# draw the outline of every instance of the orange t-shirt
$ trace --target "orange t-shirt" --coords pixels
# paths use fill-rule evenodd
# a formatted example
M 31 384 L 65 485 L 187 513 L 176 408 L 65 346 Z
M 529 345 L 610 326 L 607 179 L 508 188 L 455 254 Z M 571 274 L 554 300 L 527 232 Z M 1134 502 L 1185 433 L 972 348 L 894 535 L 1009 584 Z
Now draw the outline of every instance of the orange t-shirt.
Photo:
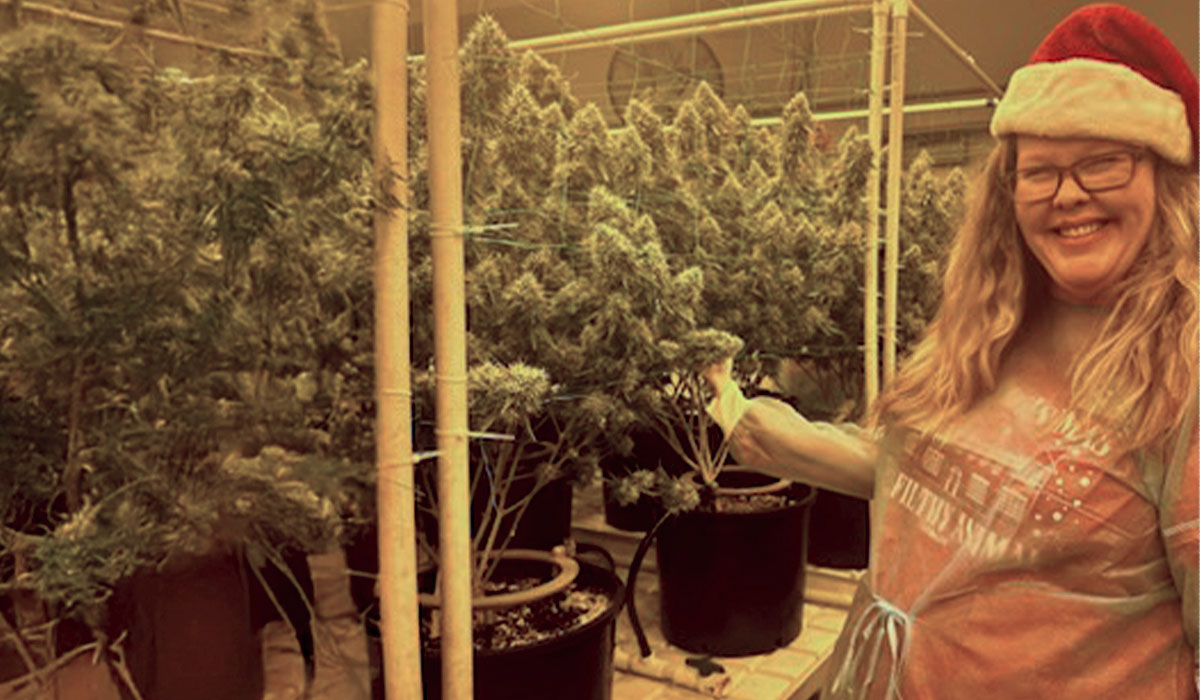
M 1121 451 L 1085 420 L 1043 396 L 1037 381 L 1004 381 L 995 393 L 931 440 L 910 431 L 896 431 L 884 439 L 885 463 L 879 466 L 872 508 L 872 565 L 850 613 L 833 662 L 833 685 L 823 697 L 925 700 L 1062 698 L 1164 700 L 1197 699 L 1196 654 L 1198 450 L 1194 431 L 1158 456 Z

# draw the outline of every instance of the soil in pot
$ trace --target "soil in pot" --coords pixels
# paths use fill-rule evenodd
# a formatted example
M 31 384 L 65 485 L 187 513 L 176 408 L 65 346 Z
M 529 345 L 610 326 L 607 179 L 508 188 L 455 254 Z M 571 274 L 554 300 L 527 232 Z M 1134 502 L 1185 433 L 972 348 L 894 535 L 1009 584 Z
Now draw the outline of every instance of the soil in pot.
M 661 619 L 663 634 L 670 643 L 688 651 L 718 656 L 737 656 L 766 653 L 789 644 L 799 635 L 802 624 L 808 522 L 815 491 L 807 485 L 784 482 L 749 471 L 727 468 L 721 472 L 716 493 L 709 491 L 697 509 L 669 518 L 658 532 L 657 557 L 661 588 Z
M 623 585 L 617 576 L 605 568 L 581 561 L 578 575 L 570 586 L 548 598 L 511 608 L 493 610 L 487 614 L 476 611 L 474 670 L 474 697 L 478 700 L 611 700 L 616 615 L 623 597 Z M 436 640 L 430 632 L 430 613 L 422 608 L 422 683 L 424 700 L 441 700 L 441 658 Z M 513 565 L 507 563 L 498 571 L 496 589 L 499 593 L 525 588 L 545 580 L 548 575 L 546 565 L 521 563 Z M 383 668 L 377 663 L 380 650 L 377 633 L 370 638 L 373 671 Z M 383 698 L 382 674 L 373 678 L 373 698 Z

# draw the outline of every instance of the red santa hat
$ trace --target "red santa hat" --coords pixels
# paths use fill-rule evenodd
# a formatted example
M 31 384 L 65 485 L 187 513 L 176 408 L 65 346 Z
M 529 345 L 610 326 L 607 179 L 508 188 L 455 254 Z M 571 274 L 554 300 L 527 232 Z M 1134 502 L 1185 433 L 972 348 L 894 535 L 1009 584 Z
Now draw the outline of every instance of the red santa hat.
M 1117 4 L 1095 4 L 1078 9 L 1057 25 L 1036 49 L 1027 64 L 1015 71 L 991 121 L 992 135 L 1021 134 L 1050 137 L 1086 137 L 1110 139 L 1146 146 L 1167 160 L 1182 165 L 1195 165 L 1197 154 L 1198 108 L 1198 81 L 1189 64 L 1164 34 L 1140 15 Z

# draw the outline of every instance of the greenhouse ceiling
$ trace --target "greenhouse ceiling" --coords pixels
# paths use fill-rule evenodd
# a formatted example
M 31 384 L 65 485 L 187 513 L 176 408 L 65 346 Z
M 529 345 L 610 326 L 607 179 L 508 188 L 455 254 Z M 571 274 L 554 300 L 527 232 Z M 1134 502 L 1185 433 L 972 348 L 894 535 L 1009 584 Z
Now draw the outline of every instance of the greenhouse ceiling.
M 858 110 L 866 107 L 871 17 L 869 10 L 812 17 L 793 11 L 786 20 L 751 23 L 724 22 L 720 29 L 635 43 L 620 43 L 616 40 L 580 42 L 543 53 L 562 68 L 578 98 L 597 103 L 613 125 L 618 125 L 629 96 L 650 94 L 663 102 L 680 101 L 700 79 L 709 81 L 730 104 L 744 103 L 754 117 L 774 117 L 795 92 L 804 90 L 817 114 Z M 938 37 L 938 29 L 971 56 L 985 75 L 1002 86 L 1010 73 L 1024 62 L 1040 37 L 1072 8 L 1088 3 L 1084 0 L 1008 0 L 1000 3 L 975 0 L 916 0 L 920 10 L 937 26 L 932 28 L 919 21 L 909 22 L 906 103 L 961 103 L 991 96 L 991 91 Z M 766 3 L 750 0 L 459 0 L 461 33 L 465 34 L 480 14 L 492 14 L 513 41 L 613 28 L 700 13 L 709 14 Z M 939 162 L 965 162 L 985 139 L 989 106 L 916 115 L 906 121 L 906 140 L 920 147 L 941 148 Z M 1134 0 L 1129 4 L 1165 30 L 1186 55 L 1198 56 L 1197 3 L 1180 0 Z M 330 28 L 341 38 L 347 58 L 366 57 L 369 13 L 362 0 L 326 0 Z M 420 2 L 413 2 L 409 30 L 410 53 L 422 52 Z
M 482 14 L 493 16 L 514 44 L 541 44 L 540 53 L 561 68 L 577 98 L 597 104 L 612 127 L 619 128 L 630 97 L 647 98 L 668 113 L 704 80 L 729 104 L 743 104 L 754 118 L 768 121 L 779 117 L 782 106 L 797 92 L 804 92 L 831 140 L 851 124 L 865 129 L 865 113 L 870 61 L 871 0 L 459 0 L 459 32 L 464 36 Z M 991 115 L 989 82 L 1003 87 L 1008 75 L 1023 63 L 1040 38 L 1068 11 L 1090 0 L 915 0 L 917 11 L 908 23 L 905 104 L 912 111 L 903 124 L 906 156 L 927 149 L 939 165 L 960 165 L 973 160 L 991 144 L 985 128 Z M 246 0 L 183 0 L 154 6 L 176 8 L 148 14 L 145 35 L 174 36 L 156 44 L 156 63 L 190 68 L 197 53 L 217 44 L 252 53 L 270 29 L 270 19 L 247 21 L 242 7 L 260 5 Z M 23 13 L 38 22 L 69 22 L 87 26 L 100 41 L 118 46 L 147 6 L 144 0 L 22 0 Z M 369 56 L 371 0 L 323 0 L 327 24 L 349 61 Z M 1188 0 L 1129 0 L 1128 4 L 1162 28 L 1186 56 L 1198 57 L 1198 5 Z M 410 55 L 423 52 L 421 0 L 411 0 L 407 36 Z M 653 29 L 634 41 L 629 41 L 628 26 Z M 544 49 L 545 43 L 566 34 L 575 38 Z M 961 56 L 970 56 L 978 70 L 971 71 Z M 688 17 L 705 20 L 698 32 Z M 0 12 L 0 32 L 9 23 Z M 787 12 L 771 8 L 791 2 Z M 814 15 L 813 3 L 824 8 Z M 658 30 L 668 22 L 671 32 Z

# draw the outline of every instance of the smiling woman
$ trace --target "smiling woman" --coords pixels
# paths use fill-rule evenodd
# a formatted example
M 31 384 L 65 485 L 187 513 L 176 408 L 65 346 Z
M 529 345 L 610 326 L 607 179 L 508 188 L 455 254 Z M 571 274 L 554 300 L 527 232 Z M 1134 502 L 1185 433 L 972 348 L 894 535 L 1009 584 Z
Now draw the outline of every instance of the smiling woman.
M 1052 280 L 1050 292 L 1057 299 L 1083 305 L 1106 305 L 1115 301 L 1116 283 L 1125 278 L 1146 243 L 1153 222 L 1155 199 L 1154 171 L 1156 159 L 1132 150 L 1126 145 L 1099 139 L 1066 139 L 1019 135 L 1016 140 L 1017 166 L 1012 183 L 1016 215 L 1023 240 Z
M 1198 510 L 1197 349 L 1198 272 L 1196 151 L 1198 84 L 1188 62 L 1154 26 L 1128 8 L 1107 4 L 1082 7 L 1057 26 L 1012 78 L 991 124 L 996 143 L 976 186 L 946 263 L 940 307 L 925 336 L 872 407 L 870 431 L 834 431 L 765 399 L 746 400 L 719 370 L 707 374 L 718 396 L 711 409 L 741 464 L 775 475 L 871 495 L 872 559 L 835 654 L 832 685 L 821 696 L 837 699 L 1107 697 L 1171 700 L 1196 699 Z

